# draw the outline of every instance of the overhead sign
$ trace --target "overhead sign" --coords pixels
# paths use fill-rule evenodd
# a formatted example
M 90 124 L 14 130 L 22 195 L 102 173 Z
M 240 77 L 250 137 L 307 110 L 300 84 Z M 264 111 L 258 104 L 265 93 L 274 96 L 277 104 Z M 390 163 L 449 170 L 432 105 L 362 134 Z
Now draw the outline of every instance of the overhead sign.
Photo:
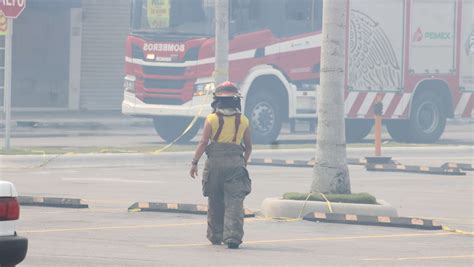
M 23 11 L 26 5 L 26 0 L 0 0 L 0 11 L 8 18 L 17 18 Z

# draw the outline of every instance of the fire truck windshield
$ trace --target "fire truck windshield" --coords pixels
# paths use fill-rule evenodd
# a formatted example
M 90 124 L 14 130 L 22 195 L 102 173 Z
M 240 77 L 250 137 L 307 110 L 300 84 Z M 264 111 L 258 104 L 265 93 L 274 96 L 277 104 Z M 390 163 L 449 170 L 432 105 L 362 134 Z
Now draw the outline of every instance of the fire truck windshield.
M 177 34 L 214 35 L 214 0 L 134 0 L 132 4 L 132 29 L 136 32 L 151 32 Z

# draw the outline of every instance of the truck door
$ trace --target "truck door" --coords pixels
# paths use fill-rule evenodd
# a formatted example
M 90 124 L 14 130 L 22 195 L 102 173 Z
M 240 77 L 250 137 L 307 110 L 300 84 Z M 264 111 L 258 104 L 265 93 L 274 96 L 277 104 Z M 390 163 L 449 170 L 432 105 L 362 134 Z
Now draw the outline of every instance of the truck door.
M 474 1 L 470 0 L 471 1 L 462 1 L 462 14 L 460 44 L 460 66 L 459 75 L 460 73 L 459 89 L 461 94 L 460 99 L 456 105 L 455 114 L 456 117 L 473 117 L 474 103 L 474 14 L 473 16 L 474 8 Z
M 456 0 L 435 1 L 419 0 L 413 0 L 411 11 L 410 33 L 412 33 L 410 44 L 409 73 L 413 75 L 433 75 L 446 74 L 451 75 L 456 72 L 455 42 L 456 14 Z M 436 8 L 432 7 L 436 4 Z

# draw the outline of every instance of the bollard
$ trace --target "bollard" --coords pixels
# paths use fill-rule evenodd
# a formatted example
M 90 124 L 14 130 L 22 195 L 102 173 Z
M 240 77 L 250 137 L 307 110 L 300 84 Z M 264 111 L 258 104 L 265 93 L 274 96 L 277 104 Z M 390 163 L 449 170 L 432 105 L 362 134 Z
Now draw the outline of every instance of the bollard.
M 383 105 L 381 101 L 383 99 L 379 96 L 378 95 L 376 102 L 373 107 L 373 109 L 375 117 L 375 142 L 374 140 L 375 148 L 375 156 L 373 157 L 366 157 L 367 163 L 382 164 L 387 164 L 391 162 L 391 157 L 382 157 L 381 146 L 382 121 Z
M 381 154 L 381 143 L 382 123 L 382 117 L 383 105 L 381 101 L 380 97 L 377 98 L 377 103 L 374 104 L 375 124 L 375 156 L 380 158 Z

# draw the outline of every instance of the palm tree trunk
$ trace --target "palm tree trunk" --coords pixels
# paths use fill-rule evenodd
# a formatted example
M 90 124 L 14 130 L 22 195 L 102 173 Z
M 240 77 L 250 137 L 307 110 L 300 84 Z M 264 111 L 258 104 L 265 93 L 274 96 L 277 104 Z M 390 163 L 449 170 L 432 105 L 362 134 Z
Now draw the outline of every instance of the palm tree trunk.
M 216 25 L 215 34 L 215 67 L 213 76 L 214 76 L 216 85 L 228 80 L 228 61 L 229 39 L 229 0 L 215 0 L 215 21 Z
M 345 61 L 346 14 L 346 0 L 324 0 L 323 5 L 323 26 L 320 80 L 320 86 L 317 92 L 317 105 L 318 123 L 316 153 L 316 160 L 313 172 L 313 181 L 311 187 L 311 192 L 351 194 L 349 174 L 346 159 L 346 155 L 344 99 Z

